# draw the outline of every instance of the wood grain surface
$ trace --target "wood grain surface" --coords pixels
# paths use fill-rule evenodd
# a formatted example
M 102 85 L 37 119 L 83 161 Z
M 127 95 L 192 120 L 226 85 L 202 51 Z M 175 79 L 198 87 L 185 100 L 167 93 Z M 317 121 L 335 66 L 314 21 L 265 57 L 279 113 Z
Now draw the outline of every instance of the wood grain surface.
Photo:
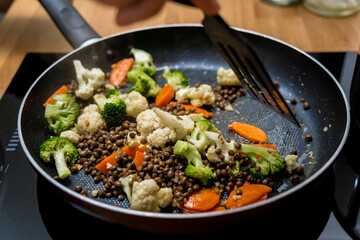
M 219 0 L 221 7 L 220 15 L 232 26 L 262 33 L 277 38 L 293 45 L 305 51 L 316 52 L 358 51 L 360 44 L 360 13 L 344 18 L 327 18 L 315 15 L 309 12 L 301 5 L 286 7 L 279 7 L 266 4 L 259 0 Z M 56 27 L 40 4 L 35 0 L 15 0 L 0 23 L 0 97 L 3 95 L 26 54 L 30 52 L 70 52 L 72 48 Z M 99 3 L 93 0 L 73 0 L 74 5 L 85 19 L 101 36 L 105 36 L 132 29 L 165 24 L 190 23 L 200 23 L 203 15 L 199 9 L 181 5 L 173 2 L 167 2 L 160 12 L 151 18 L 125 26 L 120 26 L 115 23 L 116 9 Z

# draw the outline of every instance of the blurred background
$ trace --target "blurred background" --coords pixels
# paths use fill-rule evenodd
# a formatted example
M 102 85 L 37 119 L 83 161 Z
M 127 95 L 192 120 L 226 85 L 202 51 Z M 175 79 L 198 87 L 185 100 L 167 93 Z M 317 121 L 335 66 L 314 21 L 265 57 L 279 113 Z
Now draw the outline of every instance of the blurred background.
M 14 0 L 1 0 L 0 3 L 0 21 L 2 20 L 7 10 L 10 6 L 13 1 Z

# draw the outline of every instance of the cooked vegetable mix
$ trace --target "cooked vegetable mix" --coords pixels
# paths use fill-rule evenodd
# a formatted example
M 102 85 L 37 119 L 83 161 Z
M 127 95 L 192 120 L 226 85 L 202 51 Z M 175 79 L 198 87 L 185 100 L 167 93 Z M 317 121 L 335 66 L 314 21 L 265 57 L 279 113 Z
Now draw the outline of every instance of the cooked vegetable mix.
M 303 171 L 294 154 L 282 157 L 277 152 L 277 146 L 269 142 L 267 133 L 258 127 L 239 120 L 228 125 L 227 131 L 237 134 L 241 142 L 225 138 L 212 119 L 216 107 L 220 111 L 234 111 L 232 104 L 237 98 L 243 96 L 245 92 L 231 71 L 222 68 L 218 72 L 218 85 L 215 89 L 206 84 L 192 84 L 186 75 L 179 69 L 166 69 L 161 75 L 158 71 L 151 54 L 141 49 L 130 48 L 130 57 L 119 60 L 111 66 L 111 70 L 107 75 L 99 68 L 86 69 L 79 60 L 75 60 L 76 81 L 60 87 L 44 101 L 44 117 L 48 121 L 51 137 L 40 146 L 40 157 L 45 163 L 55 162 L 57 174 L 54 178 L 65 179 L 71 174 L 81 171 L 91 176 L 99 188 L 98 193 L 91 196 L 103 198 L 116 198 L 120 201 L 127 199 L 130 209 L 154 212 L 168 212 L 170 208 L 181 212 L 192 213 L 223 211 L 248 205 L 266 199 L 270 193 L 276 191 L 275 179 L 289 176 L 294 172 L 300 175 Z M 159 84 L 154 76 L 161 76 L 164 83 Z M 75 191 L 87 194 L 78 184 Z M 131 86 L 126 91 L 125 86 Z

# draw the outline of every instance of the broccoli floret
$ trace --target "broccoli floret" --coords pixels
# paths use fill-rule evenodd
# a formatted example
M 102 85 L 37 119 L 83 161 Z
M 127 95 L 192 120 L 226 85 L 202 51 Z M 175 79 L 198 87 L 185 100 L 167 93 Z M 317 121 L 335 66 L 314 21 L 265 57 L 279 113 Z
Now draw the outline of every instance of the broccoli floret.
M 71 172 L 67 165 L 68 160 L 72 165 L 77 160 L 78 154 L 76 147 L 68 140 L 64 138 L 60 137 L 52 137 L 44 142 L 40 147 L 40 156 L 44 162 L 49 163 L 54 160 L 58 175 L 61 179 L 65 179 L 69 176 Z
M 237 176 L 240 171 L 241 166 L 240 165 L 240 161 L 235 161 L 235 164 L 231 167 L 233 175 L 236 176 Z
M 110 98 L 112 94 L 113 95 L 120 95 L 121 94 L 118 90 L 114 89 L 112 89 L 108 91 L 105 96 L 107 97 L 105 98 Z
M 135 85 L 128 91 L 141 91 L 140 93 L 146 97 L 156 97 L 156 96 L 161 89 L 161 87 L 157 84 L 156 84 L 155 80 L 146 73 L 140 69 L 131 69 L 127 74 L 127 78 L 128 78 L 130 82 L 135 83 Z M 141 87 L 136 87 L 137 84 L 140 84 Z M 146 86 L 144 88 L 143 84 L 144 85 Z
M 135 84 L 140 78 L 140 76 L 144 76 L 142 75 L 144 72 L 140 69 L 132 68 L 127 74 L 127 78 L 130 82 Z M 146 80 L 149 75 L 148 75 L 145 72 L 146 77 L 145 75 Z
M 126 106 L 125 102 L 121 99 L 119 99 L 117 103 L 106 103 L 104 107 L 104 109 L 101 113 L 102 117 L 105 121 L 108 128 L 110 128 L 114 126 L 119 126 L 124 120 L 126 116 Z
M 161 88 L 158 84 L 156 84 L 155 80 L 151 79 L 152 80 L 149 80 L 150 89 L 149 90 L 145 97 L 151 97 L 155 98 L 158 93 L 160 92 Z
M 234 158 L 230 156 L 229 151 L 237 152 L 248 156 L 251 160 L 255 162 L 256 166 L 248 171 L 255 177 L 263 179 L 270 175 L 276 174 L 282 171 L 282 170 L 286 165 L 285 161 L 279 154 L 275 153 L 273 149 L 254 145 L 245 144 L 241 144 L 241 148 L 237 149 L 235 146 L 235 141 L 227 142 L 221 134 L 212 132 L 204 131 L 205 135 L 214 143 L 215 143 L 216 147 L 221 149 L 224 156 L 224 161 L 226 162 Z M 207 156 L 209 160 L 215 162 L 220 160 L 218 159 L 212 159 L 216 154 L 209 154 L 209 150 L 214 150 L 214 146 L 210 146 L 208 150 Z
M 260 156 L 258 159 L 254 153 L 250 153 L 246 155 L 251 159 L 251 160 L 255 162 L 256 166 L 254 167 L 249 169 L 250 174 L 255 177 L 258 178 L 262 179 L 268 177 L 266 176 L 270 175 L 270 163 Z
M 144 96 L 146 96 L 150 88 L 149 82 L 147 80 L 143 79 L 139 79 L 134 86 L 130 89 L 129 89 L 128 93 L 133 92 L 131 91 L 136 91 L 143 95 Z
M 101 115 L 102 117 L 105 121 L 108 128 L 110 128 L 114 126 L 119 126 L 124 120 L 126 116 L 126 105 L 124 101 L 125 100 L 120 99 L 118 94 L 110 94 L 106 93 L 107 97 L 102 94 L 95 94 L 93 97 L 96 103 L 99 107 L 101 111 Z
M 257 166 L 249 170 L 251 174 L 255 177 L 263 179 L 270 175 L 274 175 L 282 171 L 282 170 L 286 165 L 285 161 L 279 154 L 275 153 L 273 149 L 252 145 L 246 144 L 242 144 L 239 152 L 247 156 L 256 163 Z M 260 167 L 260 170 L 256 171 L 256 167 L 259 167 Z
M 175 91 L 185 88 L 189 86 L 188 78 L 180 71 L 178 70 L 173 71 L 175 72 L 170 72 L 170 71 L 163 74 L 163 76 L 166 80 L 168 84 L 169 84 L 173 87 Z
M 152 58 L 151 54 L 143 50 L 134 48 L 131 48 L 130 52 L 134 57 L 134 63 L 132 69 L 137 69 L 143 72 L 152 77 L 155 75 L 156 71 L 156 67 L 153 62 L 153 58 Z
M 195 146 L 189 143 L 184 141 L 178 140 L 175 145 L 174 148 L 174 154 L 183 156 L 188 160 L 188 164 L 185 170 L 186 177 L 187 176 L 192 177 L 198 179 L 203 185 L 207 186 L 211 184 L 215 178 L 215 176 L 211 168 L 207 166 L 205 166 L 203 162 L 200 154 Z
M 156 71 L 156 67 L 153 62 L 153 58 L 152 58 L 151 54 L 143 50 L 134 48 L 131 48 L 130 52 L 133 54 L 135 60 L 132 68 L 127 74 L 127 76 L 128 80 L 136 85 L 139 80 L 144 80 L 148 82 L 149 88 L 145 94 L 141 93 L 146 97 L 154 97 L 158 94 L 161 89 L 161 88 L 155 81 L 152 77 L 155 75 Z M 137 86 L 135 89 L 131 89 L 132 91 L 135 90 L 137 91 Z
M 193 146 L 194 144 L 200 153 L 201 153 L 208 147 L 211 142 L 209 138 L 204 134 L 204 131 L 207 131 L 219 133 L 219 131 L 209 120 L 205 119 L 198 121 L 195 123 L 195 127 L 194 129 L 188 137 L 187 140 L 193 144 Z
M 66 94 L 58 94 L 53 97 L 54 104 L 47 104 L 45 110 L 45 117 L 49 124 L 49 128 L 57 134 L 63 131 L 70 129 L 74 124 L 80 112 L 80 107 L 70 95 Z

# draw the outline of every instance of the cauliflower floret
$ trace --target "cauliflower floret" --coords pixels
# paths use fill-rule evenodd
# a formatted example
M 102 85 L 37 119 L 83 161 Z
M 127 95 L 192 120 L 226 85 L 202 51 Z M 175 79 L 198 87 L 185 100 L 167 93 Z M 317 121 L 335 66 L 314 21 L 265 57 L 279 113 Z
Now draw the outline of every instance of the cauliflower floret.
M 105 126 L 105 121 L 102 119 L 99 107 L 95 104 L 91 104 L 86 107 L 85 107 L 83 112 L 78 118 L 76 126 L 76 131 L 78 134 L 82 134 L 86 132 L 92 132 L 96 131 Z
M 217 162 L 221 162 L 221 160 L 219 156 L 216 152 L 216 147 L 213 145 L 212 145 L 207 149 L 206 154 L 206 156 L 208 160 L 215 163 Z
M 79 134 L 72 130 L 68 130 L 61 132 L 60 137 L 62 137 L 68 139 L 71 143 L 76 144 L 79 142 Z
M 173 196 L 171 188 L 162 188 L 160 189 L 154 179 L 148 179 L 141 182 L 133 182 L 132 193 L 130 208 L 134 210 L 138 210 L 152 212 L 160 212 L 160 207 L 165 207 L 169 205 L 172 201 Z
M 166 188 L 162 188 L 158 191 L 157 196 L 159 202 L 159 206 L 162 208 L 164 208 L 168 206 L 172 203 L 173 199 L 173 193 L 171 188 L 167 187 Z
M 130 204 L 132 200 L 132 191 L 133 181 L 135 180 L 136 176 L 135 174 L 132 174 L 125 177 L 121 177 L 119 180 L 121 184 L 122 188 L 126 195 L 129 202 Z
M 191 117 L 185 115 L 183 116 L 176 116 L 168 112 L 166 112 L 157 108 L 153 108 L 153 110 L 156 114 L 161 120 L 165 126 L 175 131 L 177 140 L 179 140 L 184 139 L 187 135 L 191 133 L 194 128 L 194 122 L 191 118 Z
M 240 81 L 233 71 L 232 69 L 225 69 L 222 67 L 220 67 L 217 72 L 217 81 L 219 85 L 226 86 L 240 86 L 242 85 Z
M 103 71 L 101 69 L 97 68 L 92 68 L 91 70 L 84 68 L 80 61 L 78 60 L 74 60 L 73 63 L 75 68 L 76 74 L 76 79 L 79 85 L 79 87 L 75 92 L 76 97 L 78 97 L 84 100 L 87 100 L 91 98 L 95 90 L 102 86 L 104 83 L 105 79 L 105 75 Z
M 215 103 L 215 95 L 213 91 L 211 86 L 207 84 L 202 84 L 198 87 L 188 87 L 180 90 L 176 92 L 176 94 L 175 99 L 180 102 L 181 101 L 186 99 L 190 99 L 191 106 L 192 105 L 196 107 L 200 107 L 204 105 L 211 105 Z
M 124 96 L 124 100 L 126 104 L 126 107 L 127 115 L 131 116 L 136 118 L 138 114 L 144 111 L 149 108 L 147 99 L 138 92 L 136 91 L 132 91 Z
M 167 142 L 175 142 L 177 139 L 175 131 L 167 127 L 163 128 L 159 128 L 155 130 L 146 137 L 147 142 L 151 145 L 155 147 L 160 148 L 164 147 Z
M 153 109 L 149 109 L 142 112 L 138 115 L 136 119 L 137 123 L 137 129 L 141 136 L 146 138 L 148 144 L 154 147 L 160 148 L 164 147 L 167 142 L 174 142 L 178 139 L 175 131 L 165 125 L 159 117 L 154 111 Z
M 215 143 L 216 147 L 209 147 L 207 152 L 206 155 L 209 161 L 215 162 L 219 161 L 218 157 L 214 156 L 217 154 L 215 152 L 216 148 L 220 148 L 222 151 L 221 153 L 224 157 L 224 162 L 228 162 L 233 160 L 235 156 L 230 155 L 229 152 L 230 150 L 235 151 L 235 141 L 233 138 L 232 140 L 228 142 L 223 136 L 218 133 L 208 131 L 204 131 L 204 133 L 211 141 Z
M 289 174 L 290 174 L 296 169 L 300 166 L 297 161 L 298 157 L 297 155 L 287 155 L 285 158 L 286 165 L 286 169 Z
M 147 136 L 157 129 L 159 128 L 163 128 L 164 126 L 160 119 L 153 110 L 148 109 L 138 114 L 138 115 L 136 119 L 137 125 L 137 131 L 142 135 L 146 137 Z

